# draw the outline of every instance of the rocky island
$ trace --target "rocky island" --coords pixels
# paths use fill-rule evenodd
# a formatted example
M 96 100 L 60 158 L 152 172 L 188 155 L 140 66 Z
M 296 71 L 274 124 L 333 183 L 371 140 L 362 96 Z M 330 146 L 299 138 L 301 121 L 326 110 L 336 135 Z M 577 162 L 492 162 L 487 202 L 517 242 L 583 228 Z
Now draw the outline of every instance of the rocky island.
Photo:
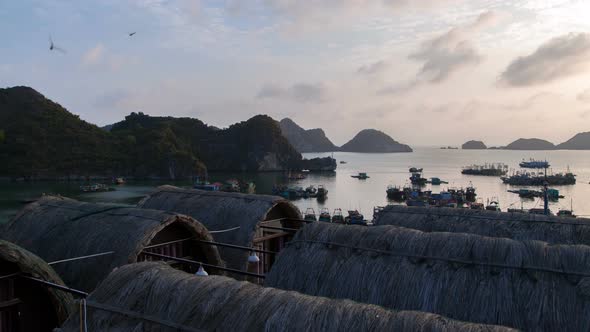
M 383 132 L 373 129 L 366 129 L 359 132 L 355 137 L 340 148 L 340 151 L 349 152 L 375 153 L 413 152 L 413 151 L 409 146 L 398 142 Z
M 579 133 L 567 141 L 558 145 L 557 144 L 557 149 L 572 150 L 590 150 L 590 132 L 582 132 L 584 133 Z
M 306 130 L 298 125 L 292 120 L 288 118 L 280 120 L 280 127 L 283 135 L 286 137 L 296 150 L 302 153 L 311 152 L 328 152 L 337 151 L 338 147 L 333 144 L 326 136 L 323 130 L 318 128 Z
M 15 179 L 76 179 L 88 177 L 100 177 L 121 176 L 141 178 L 161 178 L 170 179 L 187 178 L 203 172 L 207 169 L 211 171 L 278 171 L 301 167 L 302 157 L 283 136 L 278 122 L 265 115 L 259 115 L 221 130 L 207 125 L 199 120 L 190 118 L 154 117 L 141 113 L 132 113 L 122 121 L 114 124 L 105 130 L 83 120 L 28 86 L 0 89 L 0 159 L 4 161 L 0 166 L 0 177 Z
M 507 145 L 504 149 L 509 150 L 553 150 L 556 148 L 554 144 L 548 141 L 536 138 L 532 138 L 528 139 L 521 138 Z
M 487 149 L 487 147 L 482 141 L 470 140 L 462 145 L 462 149 L 469 150 L 476 150 Z

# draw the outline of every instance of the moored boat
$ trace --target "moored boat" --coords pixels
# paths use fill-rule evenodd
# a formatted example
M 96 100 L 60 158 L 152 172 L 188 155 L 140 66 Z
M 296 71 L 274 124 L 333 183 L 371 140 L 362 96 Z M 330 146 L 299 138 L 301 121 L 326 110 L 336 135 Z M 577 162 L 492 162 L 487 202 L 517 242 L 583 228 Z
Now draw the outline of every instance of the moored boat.
M 409 170 L 410 173 L 419 173 L 423 172 L 423 168 L 410 167 Z
M 496 199 L 494 198 L 486 205 L 485 210 L 490 211 L 501 211 L 500 204 L 499 206 L 499 201 Z
M 547 175 L 540 172 L 539 173 L 531 172 L 517 172 L 509 176 L 501 178 L 503 183 L 511 185 L 524 186 L 541 186 L 545 184 L 545 181 L 549 185 L 574 185 L 576 182 L 576 175 L 570 172 Z
M 340 208 L 336 208 L 338 209 L 335 209 L 333 214 L 332 217 L 332 223 L 345 224 L 345 222 L 346 222 L 341 209 Z
M 317 221 L 317 217 L 314 209 L 312 208 L 307 208 L 305 213 L 304 216 L 304 220 L 310 222 L 315 222 Z
M 118 177 L 113 179 L 113 184 L 120 185 L 124 184 L 125 183 L 125 179 L 122 177 Z
M 345 219 L 346 224 L 356 225 L 367 225 L 367 222 L 364 220 L 364 216 L 357 210 L 350 210 L 348 211 L 348 215 Z
M 493 176 L 502 176 L 508 174 L 508 165 L 501 163 L 487 163 L 483 165 L 475 165 L 467 166 L 462 169 L 461 173 L 465 175 L 470 175 Z
M 322 185 L 318 185 L 316 196 L 317 196 L 318 200 L 321 200 L 327 198 L 328 193 L 328 189 L 327 189 Z
M 96 183 L 95 184 L 91 184 L 83 185 L 80 186 L 80 191 L 85 192 L 83 193 L 94 192 L 99 192 L 112 191 L 115 189 L 111 188 L 104 184 Z
M 387 196 L 389 199 L 400 202 L 404 200 L 405 197 L 404 190 L 398 186 L 388 186 L 387 191 L 386 189 Z
M 327 208 L 323 208 L 320 210 L 319 221 L 322 222 L 331 222 L 331 216 L 329 211 Z
M 433 177 L 427 182 L 433 185 L 449 184 L 448 183 L 447 181 L 444 181 L 437 177 Z
M 538 169 L 549 168 L 550 166 L 549 162 L 545 161 L 543 161 L 535 160 L 531 158 L 528 162 L 523 159 L 518 165 L 522 168 L 527 168 Z
M 352 178 L 363 179 L 368 179 L 369 177 L 366 172 L 361 172 L 359 173 L 357 174 L 359 175 L 351 175 Z

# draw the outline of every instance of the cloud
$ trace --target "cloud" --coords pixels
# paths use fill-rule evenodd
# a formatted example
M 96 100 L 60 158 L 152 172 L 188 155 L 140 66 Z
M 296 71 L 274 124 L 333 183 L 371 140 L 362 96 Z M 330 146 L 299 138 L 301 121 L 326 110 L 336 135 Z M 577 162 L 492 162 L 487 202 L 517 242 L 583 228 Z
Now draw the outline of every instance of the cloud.
M 256 97 L 260 99 L 283 99 L 303 103 L 320 103 L 325 101 L 325 87 L 321 84 L 314 84 L 298 83 L 286 88 L 284 88 L 277 85 L 267 84 L 261 88 Z
M 577 99 L 578 101 L 587 103 L 590 102 L 590 89 L 588 89 L 582 92 L 577 95 Z
M 88 66 L 95 65 L 101 62 L 101 61 L 104 56 L 105 52 L 105 48 L 103 44 L 99 43 L 94 47 L 90 49 L 83 55 L 82 62 L 83 65 Z
M 489 11 L 480 15 L 475 22 L 463 27 L 454 28 L 442 35 L 433 39 L 424 42 L 417 51 L 410 55 L 409 58 L 423 63 L 418 78 L 433 83 L 439 83 L 446 80 L 455 72 L 467 66 L 479 64 L 483 58 L 479 53 L 470 38 L 474 34 L 496 23 L 498 16 L 493 12 Z
M 529 55 L 520 57 L 512 61 L 506 69 L 501 75 L 501 81 L 506 84 L 513 86 L 528 86 L 550 82 L 577 74 L 586 70 L 590 64 L 590 33 L 570 33 L 565 35 L 553 38 L 541 45 L 536 51 Z
M 367 75 L 372 75 L 380 73 L 390 67 L 390 65 L 387 61 L 381 60 L 382 61 L 378 61 L 371 64 L 362 66 L 357 69 L 357 73 Z

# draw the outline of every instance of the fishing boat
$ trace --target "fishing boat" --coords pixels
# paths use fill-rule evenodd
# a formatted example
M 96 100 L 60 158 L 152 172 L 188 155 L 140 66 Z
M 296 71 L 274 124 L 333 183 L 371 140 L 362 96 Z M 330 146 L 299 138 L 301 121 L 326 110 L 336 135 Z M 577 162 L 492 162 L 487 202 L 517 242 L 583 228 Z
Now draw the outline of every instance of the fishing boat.
M 220 190 L 226 192 L 240 192 L 240 188 L 239 181 L 236 179 L 227 179 L 221 186 Z
M 420 172 L 414 172 L 409 179 L 410 179 L 411 184 L 414 185 L 422 186 L 426 185 L 427 181 L 428 181 L 427 179 L 422 177 Z
M 327 198 L 328 193 L 328 189 L 326 189 L 323 185 L 319 185 L 317 189 L 317 191 L 316 196 L 318 200 L 321 200 Z
M 103 184 L 95 183 L 95 184 L 80 185 L 80 191 L 85 192 L 83 193 L 95 192 L 99 192 L 114 191 L 114 189 L 113 188 L 109 188 L 107 185 Z
M 400 202 L 404 200 L 405 196 L 403 189 L 398 186 L 393 186 L 389 185 L 386 191 L 387 195 L 389 199 Z
M 501 177 L 503 183 L 511 185 L 524 186 L 541 186 L 545 184 L 545 181 L 549 185 L 574 185 L 576 182 L 576 175 L 570 172 L 547 175 L 540 172 L 537 173 L 533 172 L 517 172 L 512 175 L 507 177 Z
M 409 170 L 410 173 L 419 173 L 423 172 L 423 168 L 410 167 Z
M 447 181 L 444 181 L 437 177 L 434 177 L 430 179 L 431 180 L 426 182 L 429 183 L 433 185 L 449 184 L 448 183 Z
M 356 225 L 367 225 L 367 222 L 364 220 L 364 216 L 357 210 L 350 210 L 348 211 L 348 215 L 345 219 L 346 224 Z
M 406 205 L 412 207 L 416 206 L 417 207 L 423 207 L 428 206 L 428 202 L 422 199 L 421 199 L 411 198 L 413 199 L 409 199 L 406 201 Z
M 345 224 L 346 222 L 341 209 L 340 208 L 336 208 L 338 209 L 335 209 L 333 214 L 332 217 L 332 223 Z
M 304 216 L 304 220 L 310 222 L 315 222 L 317 221 L 317 217 L 314 209 L 312 208 L 307 208 L 305 213 Z
M 340 161 L 340 164 L 347 164 L 347 162 L 345 161 Z
M 531 158 L 528 162 L 523 159 L 518 165 L 522 168 L 527 168 L 538 169 L 549 168 L 550 166 L 549 162 L 545 161 L 543 161 L 535 160 Z
M 574 215 L 572 210 L 568 210 L 562 209 L 557 212 L 557 216 L 561 217 L 572 218 L 576 218 L 577 216 L 575 214 Z
M 476 200 L 477 195 L 476 192 L 476 188 L 474 187 L 473 186 L 471 182 L 470 182 L 469 186 L 466 188 L 465 193 L 465 200 L 469 202 L 475 202 Z
M 198 177 L 197 177 L 193 186 L 194 189 L 202 190 L 207 191 L 218 191 L 222 188 L 220 183 L 210 183 L 206 180 L 202 180 Z
M 331 216 L 329 211 L 327 208 L 323 208 L 320 210 L 319 221 L 322 222 L 331 222 Z
M 317 188 L 315 186 L 311 185 L 305 189 L 305 194 L 306 192 L 307 197 L 316 197 L 317 195 Z
M 113 184 L 120 185 L 124 184 L 125 183 L 125 179 L 121 177 L 118 177 L 113 179 Z
M 357 174 L 359 175 L 351 175 L 352 179 L 353 178 L 362 179 L 360 180 L 368 179 L 369 177 L 366 172 L 361 172 L 359 173 Z
M 527 198 L 531 199 L 540 197 L 544 197 L 545 193 L 544 190 L 521 189 L 517 190 L 508 190 L 508 192 L 517 194 L 522 198 Z M 561 198 L 564 198 L 564 196 L 560 195 L 559 190 L 553 188 L 549 188 L 548 190 L 547 188 L 547 196 L 549 200 L 556 201 Z
M 490 211 L 501 211 L 499 203 L 497 199 L 494 198 L 486 205 L 485 210 Z
M 463 167 L 461 173 L 465 175 L 469 175 L 492 176 L 502 176 L 508 174 L 508 165 L 501 163 L 487 163 L 483 165 L 475 165 L 467 166 Z
M 475 210 L 484 210 L 485 208 L 484 203 L 481 201 L 477 201 L 470 204 L 470 209 Z

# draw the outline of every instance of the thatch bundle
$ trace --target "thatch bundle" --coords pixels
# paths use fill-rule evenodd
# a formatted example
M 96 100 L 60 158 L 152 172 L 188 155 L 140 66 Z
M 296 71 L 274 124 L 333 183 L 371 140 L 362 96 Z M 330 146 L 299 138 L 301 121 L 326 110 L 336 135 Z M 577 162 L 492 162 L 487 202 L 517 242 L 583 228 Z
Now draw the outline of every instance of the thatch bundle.
M 86 291 L 90 291 L 116 267 L 135 262 L 146 246 L 182 238 L 192 237 L 208 241 L 212 239 L 205 227 L 190 217 L 161 211 L 134 208 L 110 204 L 85 203 L 60 197 L 47 196 L 27 206 L 8 223 L 0 233 L 0 237 L 23 247 L 38 255 L 46 261 L 51 262 L 72 258 L 109 252 L 114 253 L 105 255 L 55 264 L 54 268 L 68 286 Z M 190 251 L 203 262 L 218 265 L 222 263 L 215 246 L 206 245 L 190 242 Z
M 498 212 L 463 209 L 387 206 L 379 215 L 375 222 L 379 225 L 393 225 L 416 229 L 426 232 L 443 232 L 468 233 L 494 237 L 502 237 L 520 240 L 537 240 L 555 244 L 579 244 L 590 245 L 590 219 L 574 219 L 532 214 Z
M 56 284 L 64 286 L 63 282 L 57 274 L 47 263 L 37 256 L 22 248 L 9 242 L 0 240 L 0 275 L 4 276 L 13 273 L 19 273 Z M 58 324 L 62 324 L 73 310 L 74 302 L 70 294 L 63 291 L 52 288 L 46 288 L 43 286 L 35 288 L 44 294 L 32 293 L 29 300 L 37 302 L 35 304 L 42 303 L 41 297 L 47 293 L 52 307 L 39 308 L 46 315 L 55 315 Z M 15 287 L 26 287 L 28 292 L 32 291 L 30 284 L 20 283 L 16 283 Z M 0 292 L 0 302 L 7 300 L 5 292 Z M 21 292 L 17 289 L 16 291 L 17 295 Z M 6 280 L 1 281 L 6 283 Z
M 243 246 L 251 247 L 256 233 L 258 224 L 262 221 L 284 218 L 291 218 L 302 219 L 299 210 L 288 201 L 280 197 L 264 195 L 255 195 L 247 194 L 183 189 L 167 185 L 159 187 L 156 191 L 145 198 L 139 203 L 137 207 L 177 212 L 191 216 L 203 224 L 211 231 L 225 230 L 240 227 L 231 231 L 212 234 L 215 241 Z M 227 248 L 219 247 L 220 253 L 228 267 L 244 270 L 247 268 L 247 262 L 248 252 Z
M 502 238 L 483 237 L 471 234 L 447 233 L 429 233 L 393 226 L 363 227 L 317 223 L 304 227 L 282 252 L 265 281 L 265 286 L 298 291 L 309 295 L 351 299 L 356 301 L 375 304 L 398 310 L 415 310 L 435 313 L 459 320 L 507 326 L 532 331 L 586 331 L 590 330 L 590 263 L 590 246 L 550 245 L 537 241 L 518 241 Z
M 505 331 L 510 329 L 494 326 L 486 326 L 450 320 L 437 315 L 417 312 L 396 312 L 372 305 L 361 304 L 347 300 L 336 300 L 308 296 L 297 293 L 262 287 L 250 283 L 219 276 L 199 277 L 176 271 L 161 263 L 140 263 L 125 266 L 115 271 L 88 297 L 88 331 L 284 331 Z M 78 331 L 79 315 L 75 314 L 64 324 L 63 331 L 70 332 Z

